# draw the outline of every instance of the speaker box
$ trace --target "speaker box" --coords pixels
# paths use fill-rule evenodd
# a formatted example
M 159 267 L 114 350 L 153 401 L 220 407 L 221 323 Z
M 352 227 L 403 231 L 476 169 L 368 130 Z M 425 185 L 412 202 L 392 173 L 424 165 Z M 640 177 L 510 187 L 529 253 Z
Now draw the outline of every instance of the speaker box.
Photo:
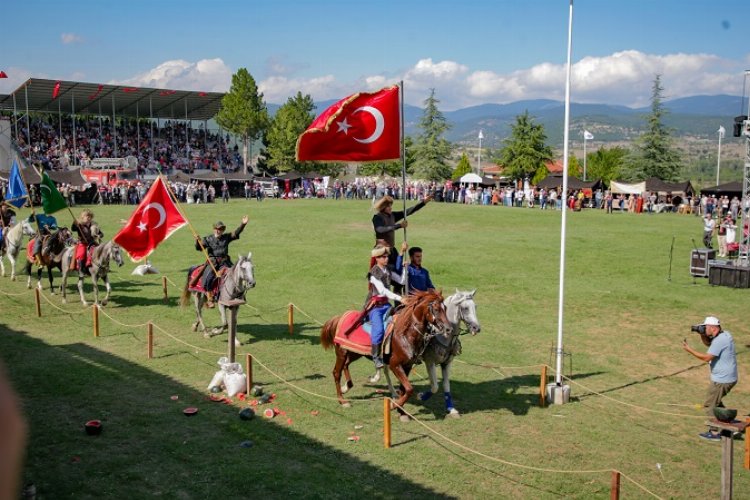
M 709 260 L 715 260 L 716 251 L 712 249 L 696 249 L 691 252 L 690 269 L 691 275 L 699 277 L 709 277 Z

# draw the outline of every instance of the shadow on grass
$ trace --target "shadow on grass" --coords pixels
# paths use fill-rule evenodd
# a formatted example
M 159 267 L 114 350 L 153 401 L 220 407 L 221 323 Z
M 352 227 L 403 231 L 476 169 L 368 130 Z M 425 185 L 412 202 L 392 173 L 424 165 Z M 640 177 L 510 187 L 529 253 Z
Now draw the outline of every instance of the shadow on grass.
M 82 343 L 52 346 L 0 323 L 0 351 L 14 385 L 22 398 L 31 433 L 23 481 L 34 483 L 40 495 L 50 497 L 119 497 L 144 498 L 163 495 L 175 498 L 229 498 L 253 496 L 327 497 L 346 491 L 369 496 L 434 498 L 443 494 L 308 437 L 278 421 L 256 418 L 248 422 L 237 418 L 237 407 L 213 403 L 204 394 L 169 377 Z M 104 431 L 98 437 L 86 436 L 82 424 L 91 419 L 101 419 Z M 181 411 L 186 407 L 197 407 L 200 413 L 187 419 Z M 250 448 L 240 447 L 240 442 L 253 442 Z

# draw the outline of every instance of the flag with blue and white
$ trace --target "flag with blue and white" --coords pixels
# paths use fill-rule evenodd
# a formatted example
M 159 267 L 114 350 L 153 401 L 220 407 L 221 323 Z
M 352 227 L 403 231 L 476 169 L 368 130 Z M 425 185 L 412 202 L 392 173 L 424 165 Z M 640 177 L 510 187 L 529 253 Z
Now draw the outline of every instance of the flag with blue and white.
M 21 208 L 25 204 L 28 197 L 28 192 L 21 176 L 19 167 L 17 161 L 14 159 L 8 181 L 8 185 L 5 196 L 5 201 L 9 203 L 17 208 Z

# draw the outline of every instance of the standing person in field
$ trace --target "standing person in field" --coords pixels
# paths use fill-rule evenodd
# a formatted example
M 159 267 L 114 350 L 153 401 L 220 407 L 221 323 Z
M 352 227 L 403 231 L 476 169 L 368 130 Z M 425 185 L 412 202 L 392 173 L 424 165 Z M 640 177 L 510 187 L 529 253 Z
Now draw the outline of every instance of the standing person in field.
M 224 181 L 221 188 L 222 197 L 222 201 L 226 204 L 229 200 L 229 189 L 228 182 Z
M 704 229 L 703 242 L 705 247 L 711 249 L 712 245 L 713 234 L 716 228 L 716 222 L 713 218 L 711 212 L 707 210 L 704 216 Z

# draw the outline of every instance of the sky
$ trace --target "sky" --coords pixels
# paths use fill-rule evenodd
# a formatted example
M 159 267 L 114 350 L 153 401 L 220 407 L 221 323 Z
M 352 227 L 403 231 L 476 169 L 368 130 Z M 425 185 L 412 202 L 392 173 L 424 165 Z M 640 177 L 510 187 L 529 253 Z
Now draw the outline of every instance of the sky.
M 268 103 L 282 104 L 299 91 L 317 101 L 341 98 L 358 91 L 372 91 L 404 80 L 405 103 L 420 106 L 433 87 L 441 109 L 447 111 L 487 103 L 506 103 L 527 99 L 564 99 L 570 0 L 236 0 L 133 0 L 114 2 L 95 0 L 28 0 L 6 3 L 0 9 L 3 19 L 3 39 L 0 43 L 0 68 L 10 78 L 0 80 L 0 93 L 10 93 L 29 77 L 202 91 L 229 91 L 232 74 L 244 67 L 251 73 Z M 599 103 L 637 107 L 649 105 L 654 75 L 661 74 L 665 100 L 694 95 L 743 94 L 744 72 L 750 68 L 750 0 L 575 0 L 573 7 L 571 101 L 582 103 Z

